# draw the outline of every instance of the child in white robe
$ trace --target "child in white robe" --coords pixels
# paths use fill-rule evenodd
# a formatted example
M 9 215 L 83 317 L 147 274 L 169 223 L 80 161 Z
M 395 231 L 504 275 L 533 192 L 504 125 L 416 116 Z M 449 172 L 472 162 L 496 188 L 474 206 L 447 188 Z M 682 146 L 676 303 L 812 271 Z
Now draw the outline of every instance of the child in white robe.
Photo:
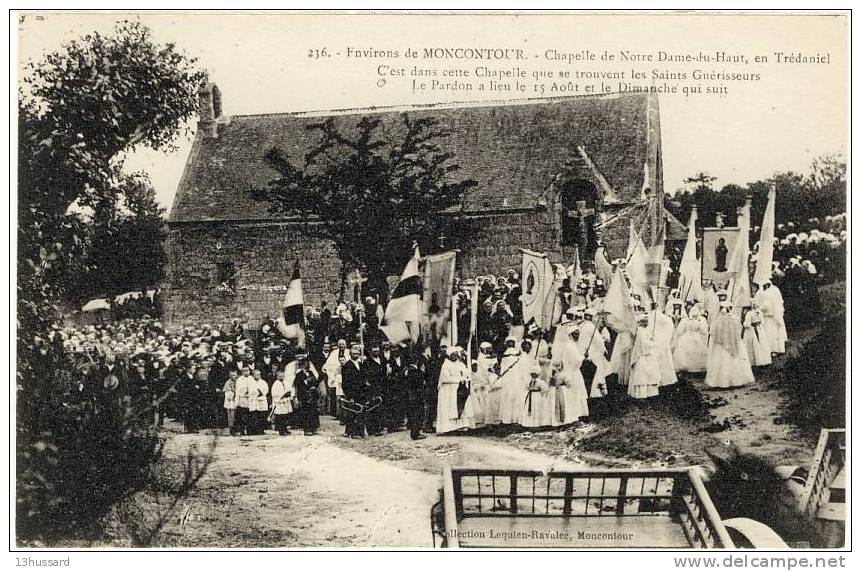
M 228 430 L 230 435 L 236 435 L 235 424 L 235 416 L 237 400 L 236 397 L 236 383 L 238 376 L 238 372 L 234 370 L 230 370 L 229 375 L 222 388 L 224 399 L 223 406 L 226 410 Z
M 238 434 L 251 434 L 253 430 L 251 414 L 251 391 L 255 383 L 248 366 L 242 366 L 241 373 L 237 379 L 235 387 L 236 393 L 235 429 Z
M 549 386 L 545 380 L 541 378 L 541 367 L 535 364 L 528 372 L 529 380 L 527 387 L 527 392 L 522 405 L 523 409 L 521 416 L 521 425 L 526 428 L 538 428 L 551 425 L 550 410 L 548 404 L 548 400 Z
M 550 421 L 551 426 L 563 426 L 577 422 L 580 418 L 588 417 L 588 397 L 584 380 L 578 367 L 574 372 L 565 370 L 564 363 L 560 360 L 554 360 L 551 364 L 550 374 L 548 382 L 549 388 L 548 400 Z
M 706 371 L 707 342 L 709 333 L 708 322 L 703 316 L 699 305 L 695 305 L 690 311 L 688 317 L 682 318 L 677 330 L 677 336 L 673 353 L 676 372 L 701 373 Z

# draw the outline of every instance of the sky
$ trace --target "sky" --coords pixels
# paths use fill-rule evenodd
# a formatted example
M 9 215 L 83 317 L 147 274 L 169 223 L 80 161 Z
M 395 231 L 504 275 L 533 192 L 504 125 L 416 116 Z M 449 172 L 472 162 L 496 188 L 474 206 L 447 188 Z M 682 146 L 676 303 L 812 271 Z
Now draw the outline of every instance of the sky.
M 119 19 L 138 19 L 149 26 L 157 43 L 172 42 L 197 61 L 221 90 L 224 115 L 306 111 L 536 96 L 532 91 L 522 94 L 441 91 L 411 92 L 411 66 L 474 70 L 482 61 L 404 59 L 406 49 L 473 47 L 522 49 L 528 60 L 488 63 L 492 70 L 519 67 L 529 74 L 526 84 L 551 81 L 531 78 L 533 71 L 615 71 L 651 73 L 704 71 L 758 73 L 761 80 L 730 83 L 727 95 L 659 94 L 665 189 L 670 192 L 682 186 L 683 179 L 703 170 L 717 177 L 716 185 L 745 184 L 785 170 L 807 172 L 813 158 L 826 154 L 846 155 L 848 128 L 848 19 L 836 16 L 613 14 L 493 15 L 315 14 L 197 14 L 174 12 L 167 14 L 28 13 L 19 24 L 19 69 L 68 41 L 92 31 L 109 32 Z M 127 159 L 126 170 L 145 170 L 153 181 L 160 203 L 169 210 L 191 146 L 191 139 L 182 139 L 176 152 L 138 151 Z M 748 64 L 658 62 L 659 51 L 672 55 L 722 52 L 747 56 Z M 569 63 L 545 56 L 549 49 L 563 54 L 608 53 L 614 55 L 614 62 L 584 61 Z M 829 64 L 776 63 L 775 51 L 805 55 L 830 54 Z M 367 50 L 398 50 L 400 58 L 370 58 L 345 55 Z M 652 54 L 653 61 L 620 61 L 623 50 L 631 54 Z M 404 69 L 406 77 L 378 74 L 380 64 Z M 767 55 L 769 63 L 755 63 L 756 55 Z M 325 46 L 330 57 L 312 57 Z M 708 86 L 720 81 L 687 81 Z

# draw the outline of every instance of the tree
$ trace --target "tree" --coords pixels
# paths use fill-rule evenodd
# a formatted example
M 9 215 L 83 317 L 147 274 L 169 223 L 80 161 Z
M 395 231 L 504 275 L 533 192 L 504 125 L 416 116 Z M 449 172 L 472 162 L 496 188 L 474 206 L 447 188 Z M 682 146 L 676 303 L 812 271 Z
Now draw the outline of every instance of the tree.
M 695 192 L 699 190 L 706 191 L 713 190 L 713 182 L 717 180 L 717 178 L 703 171 L 702 171 L 693 176 L 683 180 L 686 185 L 692 185 L 692 192 Z
M 121 187 L 124 154 L 142 145 L 154 149 L 171 149 L 176 138 L 188 128 L 187 122 L 197 111 L 196 91 L 206 77 L 194 68 L 195 60 L 179 52 L 173 44 L 157 45 L 152 40 L 149 29 L 137 22 L 120 22 L 112 35 L 90 34 L 26 66 L 19 98 L 19 147 L 18 314 L 23 326 L 19 339 L 35 328 L 44 331 L 56 317 L 50 303 L 58 299 L 69 272 L 75 270 L 82 253 L 84 228 L 70 207 L 93 207 L 116 195 Z
M 730 184 L 716 190 L 713 184 L 716 178 L 701 172 L 684 180 L 687 188 L 678 190 L 668 203 L 668 207 L 679 220 L 687 220 L 693 205 L 697 205 L 699 222 L 703 226 L 714 226 L 717 212 L 725 215 L 725 224 L 733 225 L 736 208 L 743 205 L 747 195 L 752 197 L 751 221 L 753 231 L 761 220 L 767 201 L 768 189 L 774 185 L 777 191 L 776 218 L 779 223 L 793 222 L 798 223 L 813 218 L 819 218 L 844 212 L 846 207 L 846 164 L 842 159 L 832 156 L 823 156 L 813 160 L 808 176 L 792 171 L 777 173 L 767 179 L 749 183 L 745 186 Z
M 341 130 L 332 118 L 307 126 L 308 130 L 319 134 L 319 142 L 306 155 L 300 168 L 280 149 L 274 147 L 266 155 L 267 161 L 280 175 L 266 187 L 255 191 L 255 198 L 269 202 L 272 212 L 304 215 L 309 221 L 305 230 L 315 235 L 331 239 L 343 261 L 366 274 L 372 290 L 380 294 L 384 301 L 388 298 L 387 276 L 400 273 L 411 251 L 412 242 L 417 242 L 424 252 L 437 250 L 439 236 L 457 237 L 451 214 L 459 208 L 464 191 L 477 184 L 474 180 L 460 180 L 457 176 L 458 167 L 451 153 L 443 151 L 441 146 L 447 136 L 433 118 L 413 118 L 404 114 L 402 123 L 384 133 L 379 119 L 365 116 L 359 119 L 354 126 Z
M 87 225 L 86 249 L 82 268 L 70 275 L 65 297 L 70 303 L 77 304 L 90 298 L 110 296 L 130 291 L 143 291 L 156 285 L 163 276 L 166 255 L 162 245 L 165 238 L 164 218 L 165 210 L 158 205 L 153 187 L 144 173 L 125 176 L 120 182 L 119 195 L 106 198 L 95 207 Z
M 75 390 L 80 372 L 50 330 L 58 319 L 57 304 L 72 273 L 86 254 L 87 230 L 78 212 L 81 208 L 108 209 L 120 192 L 124 154 L 142 145 L 156 150 L 170 148 L 197 110 L 196 91 L 205 78 L 192 60 L 171 45 L 155 45 L 147 28 L 136 22 L 121 22 L 111 35 L 92 33 L 26 66 L 19 95 L 18 152 L 17 380 L 17 449 L 16 508 L 18 538 L 28 540 L 61 535 L 98 521 L 111 502 L 141 482 L 148 465 L 158 455 L 158 440 L 153 434 L 140 431 L 134 415 L 98 413 Z

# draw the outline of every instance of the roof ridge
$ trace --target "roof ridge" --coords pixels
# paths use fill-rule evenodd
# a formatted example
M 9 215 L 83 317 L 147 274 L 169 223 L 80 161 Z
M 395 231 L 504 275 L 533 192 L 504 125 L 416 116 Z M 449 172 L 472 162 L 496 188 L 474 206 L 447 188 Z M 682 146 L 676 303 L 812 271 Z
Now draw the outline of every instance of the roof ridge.
M 355 114 L 364 112 L 381 113 L 412 110 L 416 111 L 442 109 L 474 108 L 487 107 L 499 107 L 540 104 L 587 100 L 616 99 L 623 97 L 644 97 L 646 93 L 638 92 L 610 92 L 612 93 L 571 95 L 555 97 L 542 97 L 477 101 L 457 101 L 430 103 L 402 104 L 350 108 L 261 113 L 241 114 L 229 115 L 231 119 L 271 117 L 308 117 Z

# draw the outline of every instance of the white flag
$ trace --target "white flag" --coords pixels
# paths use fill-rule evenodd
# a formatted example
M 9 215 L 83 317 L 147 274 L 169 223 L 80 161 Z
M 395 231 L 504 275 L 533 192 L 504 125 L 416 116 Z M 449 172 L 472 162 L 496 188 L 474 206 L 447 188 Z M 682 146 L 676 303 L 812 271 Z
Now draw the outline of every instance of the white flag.
M 688 232 L 686 245 L 682 257 L 679 269 L 680 274 L 678 288 L 681 293 L 681 299 L 684 301 L 691 300 L 704 301 L 704 295 L 702 289 L 702 271 L 701 262 L 697 257 L 697 240 L 696 233 L 697 211 L 695 207 L 691 212 L 688 227 Z
M 763 219 L 761 230 L 754 278 L 754 282 L 760 285 L 771 279 L 772 275 L 773 254 L 774 248 L 775 219 L 776 197 L 776 190 L 773 185 L 768 192 L 768 200 Z

